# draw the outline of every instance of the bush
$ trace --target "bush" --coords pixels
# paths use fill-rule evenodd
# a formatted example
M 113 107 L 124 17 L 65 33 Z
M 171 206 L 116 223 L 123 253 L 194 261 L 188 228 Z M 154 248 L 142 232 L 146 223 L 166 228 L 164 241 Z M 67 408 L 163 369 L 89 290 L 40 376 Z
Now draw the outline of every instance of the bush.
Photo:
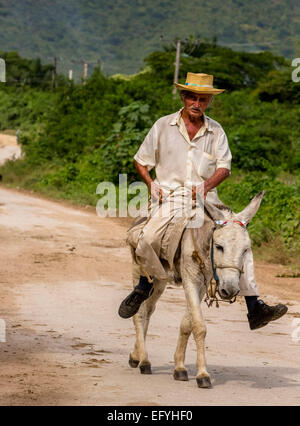
M 146 59 L 149 68 L 141 73 L 126 79 L 121 76 L 110 78 L 97 69 L 84 85 L 64 84 L 55 93 L 37 88 L 16 88 L 5 86 L 1 88 L 0 130 L 21 128 L 21 140 L 25 154 L 25 159 L 7 163 L 1 169 L 4 182 L 30 188 L 59 198 L 63 197 L 80 202 L 97 204 L 96 187 L 102 181 L 118 182 L 118 174 L 128 173 L 128 184 L 138 179 L 133 162 L 133 157 L 156 118 L 177 111 L 181 105 L 180 98 L 172 96 L 174 61 L 174 51 L 164 52 L 155 52 Z M 181 78 L 185 77 L 186 71 L 209 72 L 216 75 L 216 86 L 236 89 L 215 98 L 209 116 L 221 123 L 227 134 L 233 157 L 231 178 L 220 186 L 220 198 L 235 210 L 242 210 L 253 196 L 263 188 L 266 192 L 261 208 L 249 227 L 254 243 L 260 244 L 280 236 L 285 247 L 292 249 L 299 246 L 299 190 L 300 142 L 299 133 L 300 111 L 297 84 L 289 85 L 286 74 L 278 69 L 284 64 L 281 60 L 268 53 L 256 55 L 237 53 L 212 44 L 207 47 L 204 43 L 192 56 L 182 57 Z M 283 173 L 290 179 L 291 184 L 279 180 Z
M 152 124 L 149 114 L 149 105 L 138 102 L 134 102 L 129 105 L 120 109 L 119 114 L 119 120 L 114 124 L 113 129 L 110 135 L 107 139 L 107 142 L 103 144 L 101 148 L 103 165 L 105 169 L 107 180 L 118 183 L 118 175 L 122 173 L 127 173 L 129 176 L 129 182 L 137 179 L 137 175 L 134 167 L 133 158 L 149 130 Z
M 264 241 L 271 241 L 279 235 L 285 247 L 289 249 L 300 249 L 300 243 L 299 235 L 300 217 L 299 207 L 300 203 L 300 178 L 297 179 L 296 183 L 288 185 L 267 175 L 260 173 L 248 173 L 245 175 L 235 175 L 235 178 L 231 178 L 220 186 L 219 195 L 224 203 L 231 207 L 236 212 L 243 210 L 253 197 L 263 189 L 265 192 L 263 200 L 259 210 L 249 226 L 249 232 L 255 245 L 259 245 Z

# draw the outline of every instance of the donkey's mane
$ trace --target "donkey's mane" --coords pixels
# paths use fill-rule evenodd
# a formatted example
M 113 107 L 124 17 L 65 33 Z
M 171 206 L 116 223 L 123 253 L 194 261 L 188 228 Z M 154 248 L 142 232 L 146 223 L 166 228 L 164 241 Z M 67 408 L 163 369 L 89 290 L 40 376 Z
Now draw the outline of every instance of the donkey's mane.
M 227 206 L 223 204 L 215 204 L 213 205 L 219 209 L 219 210 L 223 210 L 228 212 L 229 213 L 233 213 L 232 209 Z

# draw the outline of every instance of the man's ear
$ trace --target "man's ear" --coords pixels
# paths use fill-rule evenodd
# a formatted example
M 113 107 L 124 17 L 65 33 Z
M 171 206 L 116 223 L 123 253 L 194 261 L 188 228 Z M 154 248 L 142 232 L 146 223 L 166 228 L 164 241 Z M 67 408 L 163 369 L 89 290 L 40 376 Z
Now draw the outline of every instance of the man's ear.
M 264 193 L 264 191 L 262 191 L 256 195 L 251 201 L 245 209 L 236 215 L 237 220 L 242 220 L 246 222 L 247 225 L 252 219 L 258 210 L 260 206 Z
M 218 209 L 218 208 L 216 205 L 212 204 L 205 200 L 204 205 L 204 210 L 207 214 L 213 221 L 220 220 L 225 220 L 225 216 L 222 210 Z

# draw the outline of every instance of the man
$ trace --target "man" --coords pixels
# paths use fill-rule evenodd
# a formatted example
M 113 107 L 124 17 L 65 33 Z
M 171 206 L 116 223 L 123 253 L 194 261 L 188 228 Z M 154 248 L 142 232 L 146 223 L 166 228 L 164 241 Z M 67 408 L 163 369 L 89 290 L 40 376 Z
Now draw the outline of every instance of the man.
M 222 204 L 218 197 L 216 187 L 230 175 L 231 156 L 226 135 L 221 125 L 204 114 L 211 103 L 214 96 L 225 90 L 213 88 L 213 76 L 205 74 L 198 74 L 188 73 L 185 85 L 175 84 L 181 92 L 181 99 L 184 105 L 181 110 L 173 114 L 160 118 L 152 127 L 134 158 L 136 168 L 141 177 L 147 183 L 152 199 L 157 200 L 156 213 L 161 211 L 164 204 L 162 201 L 168 199 L 173 213 L 168 216 L 163 216 L 152 212 L 141 232 L 135 254 L 141 265 L 141 274 L 139 282 L 130 295 L 125 298 L 119 307 L 119 315 L 124 318 L 128 318 L 136 314 L 142 302 L 151 295 L 153 285 L 150 276 L 163 280 L 169 279 L 159 258 L 162 239 L 166 229 L 171 221 L 175 222 L 182 213 L 182 197 L 188 197 L 191 191 L 194 200 L 198 191 L 204 198 L 213 203 Z M 287 307 L 281 304 L 271 307 L 258 298 L 258 290 L 254 275 L 253 255 L 250 250 L 244 261 L 243 273 L 240 280 L 240 295 L 245 296 L 248 312 L 248 318 L 250 329 L 255 329 L 265 326 L 271 321 L 279 318 L 287 312 Z M 149 171 L 155 167 L 156 177 L 152 182 Z

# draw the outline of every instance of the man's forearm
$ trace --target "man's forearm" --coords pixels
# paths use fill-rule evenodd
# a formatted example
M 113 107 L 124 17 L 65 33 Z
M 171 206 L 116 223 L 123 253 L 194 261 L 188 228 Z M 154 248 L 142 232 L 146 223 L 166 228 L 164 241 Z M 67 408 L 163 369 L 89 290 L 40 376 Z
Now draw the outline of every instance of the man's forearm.
M 220 168 L 216 170 L 216 171 L 211 177 L 204 182 L 204 195 L 205 199 L 206 197 L 207 192 L 216 187 L 226 179 L 230 174 L 230 173 L 229 169 L 225 168 Z M 139 174 L 144 181 L 147 185 L 151 193 L 151 185 L 153 181 L 152 180 L 148 171 L 147 166 L 144 166 L 139 163 L 135 160 L 134 159 L 134 163 L 137 170 Z
M 144 181 L 147 185 L 149 188 L 151 185 L 152 180 L 149 173 L 147 166 L 144 166 L 140 164 L 135 160 L 134 159 L 134 163 L 137 170 L 139 174 Z
M 210 178 L 206 180 L 204 186 L 204 190 L 206 193 L 212 189 L 216 187 L 224 181 L 230 174 L 230 173 L 229 169 L 225 168 L 220 168 L 215 171 L 215 172 Z
M 135 160 L 134 159 L 135 166 L 139 174 L 143 180 L 144 180 L 148 187 L 151 197 L 152 198 L 160 201 L 161 203 L 164 196 L 164 194 L 160 186 L 159 185 L 154 183 L 150 176 L 147 166 L 144 166 L 140 164 Z
M 215 171 L 215 172 L 211 177 L 197 186 L 194 186 L 193 189 L 192 193 L 193 199 L 196 199 L 196 193 L 199 192 L 206 200 L 207 192 L 216 187 L 221 183 L 230 175 L 230 171 L 226 168 L 220 168 Z

